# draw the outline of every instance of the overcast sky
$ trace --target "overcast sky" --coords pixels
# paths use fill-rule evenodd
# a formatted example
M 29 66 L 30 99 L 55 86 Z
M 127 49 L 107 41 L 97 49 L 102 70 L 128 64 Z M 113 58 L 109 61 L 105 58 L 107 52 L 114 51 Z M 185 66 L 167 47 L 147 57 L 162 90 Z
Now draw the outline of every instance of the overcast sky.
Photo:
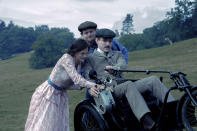
M 87 20 L 96 22 L 98 24 L 98 28 L 120 28 L 121 24 L 121 20 L 125 17 L 127 13 L 133 14 L 134 26 L 136 33 L 142 32 L 144 28 L 150 27 L 156 22 L 163 19 L 165 17 L 165 13 L 174 7 L 174 0 L 0 0 L 0 19 L 4 20 L 7 24 L 11 19 L 15 24 L 27 27 L 33 27 L 36 25 L 46 24 L 50 27 L 67 27 L 74 33 L 76 37 L 79 37 L 80 35 L 77 29 L 78 25 L 82 22 Z

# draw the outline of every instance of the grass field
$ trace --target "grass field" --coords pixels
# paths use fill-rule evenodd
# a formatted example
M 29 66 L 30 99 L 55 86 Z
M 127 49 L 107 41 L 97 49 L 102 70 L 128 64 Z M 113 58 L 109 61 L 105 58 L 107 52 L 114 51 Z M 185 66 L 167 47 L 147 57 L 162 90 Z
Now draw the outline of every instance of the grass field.
M 49 68 L 40 70 L 34 70 L 29 68 L 28 60 L 30 56 L 30 53 L 16 55 L 14 58 L 7 60 L 0 60 L 0 131 L 20 131 L 24 130 L 24 126 L 28 112 L 29 104 L 32 94 L 37 86 L 46 80 L 52 69 L 53 68 Z M 192 84 L 197 84 L 197 38 L 175 43 L 171 46 L 167 46 L 146 50 L 139 51 L 135 51 L 130 53 L 129 62 L 129 68 L 136 69 L 161 69 L 175 71 L 181 71 L 187 74 L 189 79 Z M 70 121 L 71 131 L 73 130 L 73 113 L 76 105 L 84 98 L 85 94 L 85 90 L 80 91 L 69 91 L 70 107 Z M 127 77 L 138 78 L 147 77 L 142 73 L 132 73 L 124 75 Z M 174 84 L 169 80 L 168 75 L 164 75 L 164 83 L 168 86 Z M 181 93 L 173 92 L 173 95 L 178 98 Z M 161 76 L 161 74 L 157 74 L 155 75 Z

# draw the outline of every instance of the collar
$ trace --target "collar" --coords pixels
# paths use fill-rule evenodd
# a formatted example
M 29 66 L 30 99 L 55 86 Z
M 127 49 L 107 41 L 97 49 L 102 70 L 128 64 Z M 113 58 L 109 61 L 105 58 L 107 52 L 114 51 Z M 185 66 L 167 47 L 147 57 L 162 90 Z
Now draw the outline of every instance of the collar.
M 99 53 L 104 55 L 107 56 L 107 53 L 106 53 L 100 49 L 98 47 L 97 50 Z
M 113 53 L 111 49 L 108 53 L 106 53 L 100 49 L 98 47 L 95 51 L 94 49 L 94 54 L 98 55 L 99 56 L 110 57 L 114 54 Z

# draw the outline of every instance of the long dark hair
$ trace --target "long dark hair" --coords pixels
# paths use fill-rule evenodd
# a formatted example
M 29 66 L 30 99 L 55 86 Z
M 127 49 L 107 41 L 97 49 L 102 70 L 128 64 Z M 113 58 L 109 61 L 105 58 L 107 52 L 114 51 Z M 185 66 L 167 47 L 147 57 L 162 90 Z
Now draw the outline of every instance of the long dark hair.
M 81 51 L 87 48 L 89 49 L 89 45 L 88 44 L 85 40 L 81 39 L 78 39 L 76 40 L 72 43 L 68 49 L 67 53 L 72 56 L 74 56 L 76 53 Z

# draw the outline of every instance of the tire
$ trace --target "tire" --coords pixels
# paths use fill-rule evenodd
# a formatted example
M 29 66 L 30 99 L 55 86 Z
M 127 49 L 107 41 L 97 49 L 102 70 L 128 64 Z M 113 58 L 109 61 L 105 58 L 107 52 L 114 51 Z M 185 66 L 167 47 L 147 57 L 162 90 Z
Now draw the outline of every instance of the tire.
M 92 105 L 85 103 L 83 104 L 82 104 L 76 108 L 74 115 L 74 123 L 75 131 L 105 131 L 107 130 L 107 126 L 105 122 L 100 115 Z
M 185 101 L 183 103 L 181 114 L 183 124 L 186 129 L 186 130 L 191 131 L 193 131 L 197 130 L 197 107 L 192 103 L 190 98 L 189 97 L 188 95 L 185 99 Z M 192 95 L 196 101 L 197 99 L 197 90 L 193 90 L 195 91 L 192 91 Z

